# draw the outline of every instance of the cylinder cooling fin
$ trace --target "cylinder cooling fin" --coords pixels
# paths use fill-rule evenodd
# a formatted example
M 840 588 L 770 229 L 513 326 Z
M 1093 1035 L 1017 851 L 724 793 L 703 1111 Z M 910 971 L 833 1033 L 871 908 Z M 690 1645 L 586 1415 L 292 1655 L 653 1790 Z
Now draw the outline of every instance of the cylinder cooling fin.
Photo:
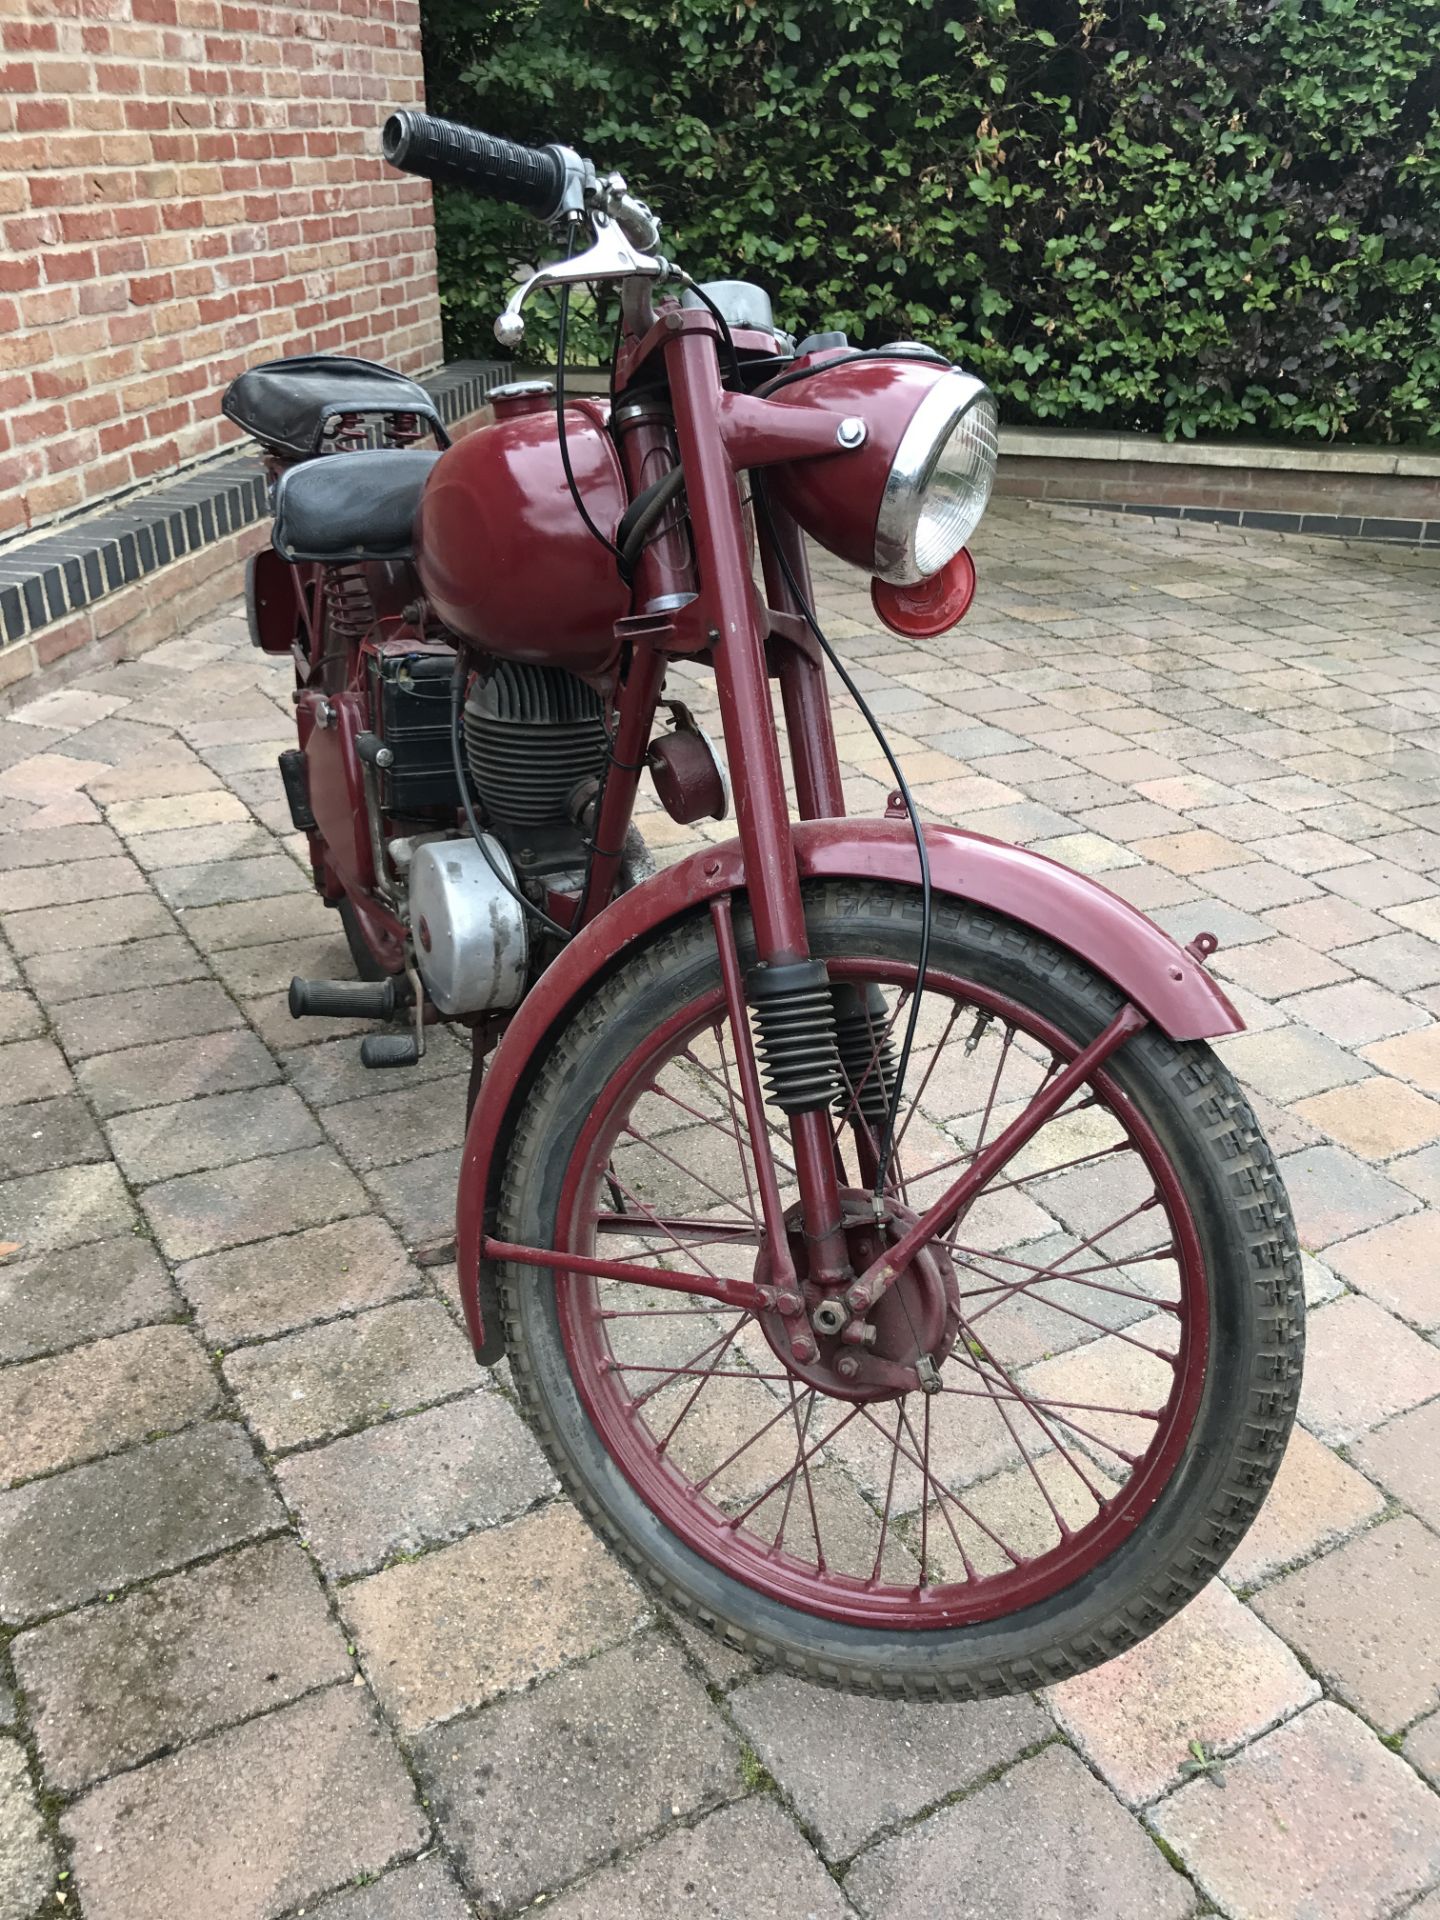
M 600 773 L 607 753 L 608 737 L 601 698 L 590 685 L 562 669 L 505 661 L 471 688 L 462 717 L 469 777 L 488 817 L 503 829 L 554 826 L 568 819 L 567 805 L 578 784 Z

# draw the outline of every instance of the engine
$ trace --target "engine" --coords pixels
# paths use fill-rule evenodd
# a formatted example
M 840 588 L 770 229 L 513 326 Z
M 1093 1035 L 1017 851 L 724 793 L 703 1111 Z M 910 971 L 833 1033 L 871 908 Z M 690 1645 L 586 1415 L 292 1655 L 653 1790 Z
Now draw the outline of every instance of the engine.
M 410 870 L 409 903 L 418 967 L 431 1000 L 447 1015 L 500 1011 L 517 1005 L 526 987 L 534 928 L 511 890 L 538 881 L 549 887 L 578 891 L 586 868 L 585 809 L 597 790 L 609 742 L 601 699 L 588 685 L 562 669 L 505 661 L 474 683 L 463 712 L 464 746 L 470 782 L 485 829 L 483 849 L 468 837 L 436 837 L 417 847 Z

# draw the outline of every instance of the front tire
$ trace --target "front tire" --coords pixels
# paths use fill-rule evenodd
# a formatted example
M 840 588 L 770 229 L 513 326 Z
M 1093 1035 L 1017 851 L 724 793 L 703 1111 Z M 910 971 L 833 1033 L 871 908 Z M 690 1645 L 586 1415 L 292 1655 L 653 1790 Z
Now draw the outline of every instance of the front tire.
M 784 1376 L 757 1323 L 732 1330 L 712 1300 L 508 1265 L 495 1274 L 515 1378 L 525 1410 L 564 1484 L 599 1532 L 657 1595 L 741 1648 L 822 1682 L 920 1697 L 967 1698 L 1030 1689 L 1108 1660 L 1174 1615 L 1218 1570 L 1256 1515 L 1282 1458 L 1299 1390 L 1304 1313 L 1299 1258 L 1285 1190 L 1243 1095 L 1208 1048 L 1144 1029 L 1050 1123 L 1067 1130 L 1047 1149 L 1045 1131 L 995 1179 L 950 1238 L 997 1239 L 951 1249 L 965 1310 L 941 1395 L 882 1402 L 847 1425 L 845 1405 Z M 509 1242 L 592 1252 L 598 1230 L 633 1222 L 642 1251 L 599 1249 L 612 1258 L 729 1261 L 752 1272 L 758 1236 L 741 1234 L 740 1174 L 716 1157 L 749 1141 L 706 1048 L 723 1025 L 714 934 L 703 915 L 662 935 L 597 990 L 561 1031 L 527 1103 L 508 1161 L 496 1232 Z M 914 1084 L 925 1077 L 906 1157 L 911 1205 L 934 1198 L 1005 1104 L 1001 1073 L 1079 1051 L 1118 1010 L 1115 988 L 1039 935 L 953 900 L 937 900 Z M 918 900 L 913 890 L 856 881 L 806 889 L 812 948 L 837 977 L 879 983 L 898 1015 L 918 950 Z M 737 1480 L 735 1460 L 793 1424 L 797 1438 L 778 1535 L 767 1545 L 786 1475 L 767 1494 Z M 1136 1167 L 1154 1187 L 1112 1228 L 1094 1229 Z M 931 1399 L 937 1421 L 954 1416 L 960 1439 L 931 1466 Z M 754 1440 L 744 1441 L 741 1400 L 765 1416 Z M 1137 1221 L 1163 1244 L 1128 1252 Z M 748 922 L 736 918 L 742 967 L 752 960 Z M 716 1252 L 696 1217 L 732 1242 Z M 706 1427 L 689 1411 L 710 1395 Z M 687 1352 L 691 1315 L 703 1352 Z M 1174 1383 L 1158 1411 L 1156 1378 Z

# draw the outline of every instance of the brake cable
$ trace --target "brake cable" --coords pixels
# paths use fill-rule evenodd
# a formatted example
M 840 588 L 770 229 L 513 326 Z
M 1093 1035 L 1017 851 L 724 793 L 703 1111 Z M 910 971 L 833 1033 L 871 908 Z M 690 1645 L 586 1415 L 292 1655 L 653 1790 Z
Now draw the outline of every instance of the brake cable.
M 564 476 L 576 510 L 593 537 L 611 553 L 624 574 L 624 559 L 620 549 L 599 527 L 586 506 L 574 475 L 569 452 L 565 412 L 565 357 L 568 322 L 570 282 L 563 282 L 560 290 L 557 339 L 556 393 L 558 440 Z M 566 259 L 574 254 L 577 224 L 572 220 L 569 230 Z
M 763 475 L 757 470 L 751 474 L 751 490 L 783 574 L 806 625 L 860 711 L 884 755 L 907 813 L 915 842 L 921 879 L 922 917 L 916 988 L 906 1025 L 889 1106 L 874 1185 L 873 1199 L 877 1220 L 881 1217 L 885 1180 L 894 1151 L 897 1122 L 917 1027 L 921 999 L 928 969 L 933 910 L 933 895 L 929 856 L 917 808 L 906 779 L 880 723 L 833 646 L 821 628 L 809 600 L 799 585 L 771 516 Z

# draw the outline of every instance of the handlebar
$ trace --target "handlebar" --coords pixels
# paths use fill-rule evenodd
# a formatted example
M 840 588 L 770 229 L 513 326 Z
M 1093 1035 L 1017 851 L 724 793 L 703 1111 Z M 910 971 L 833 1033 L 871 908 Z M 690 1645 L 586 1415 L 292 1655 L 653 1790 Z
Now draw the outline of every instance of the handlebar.
M 567 170 L 564 154 L 558 147 L 533 148 L 479 132 L 425 113 L 406 110 L 393 113 L 385 123 L 382 138 L 384 157 L 394 168 L 442 184 L 460 186 L 485 197 L 511 203 L 547 221 L 555 216 L 564 202 Z
M 598 174 L 592 163 L 563 145 L 531 148 L 416 111 L 401 110 L 388 117 L 381 134 L 384 157 L 396 169 L 516 205 L 547 222 L 571 224 L 571 246 L 564 258 L 548 263 L 515 287 L 495 326 L 496 336 L 508 350 L 517 346 L 524 335 L 523 303 L 542 287 L 584 281 L 621 281 L 627 314 L 642 333 L 653 321 L 648 282 L 674 274 L 670 264 L 653 252 L 660 238 L 660 224 L 646 204 L 631 195 L 619 173 Z M 592 245 L 575 254 L 573 223 L 588 219 Z

